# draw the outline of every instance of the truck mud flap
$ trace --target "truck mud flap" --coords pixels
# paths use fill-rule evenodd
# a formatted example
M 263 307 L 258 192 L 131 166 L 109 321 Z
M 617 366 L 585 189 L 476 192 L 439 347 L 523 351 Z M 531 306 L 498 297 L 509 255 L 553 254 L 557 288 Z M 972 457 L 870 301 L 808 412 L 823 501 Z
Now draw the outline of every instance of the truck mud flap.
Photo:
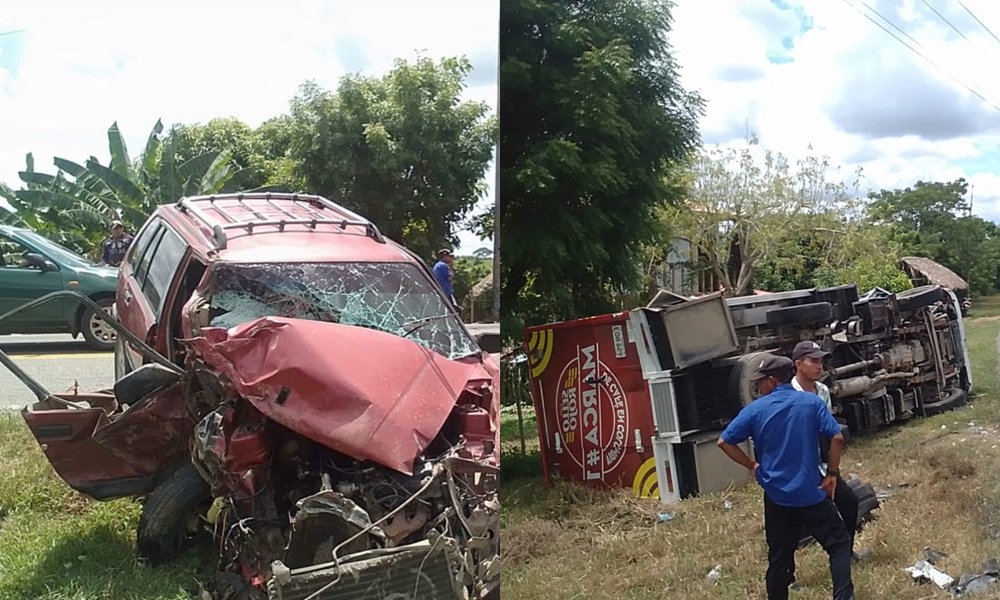
M 279 563 L 273 565 L 274 576 L 267 583 L 268 600 L 302 600 L 326 587 L 316 600 L 348 600 L 362 598 L 417 598 L 429 600 L 455 600 L 460 597 L 455 585 L 456 557 L 448 549 L 449 545 L 440 540 L 435 544 L 425 541 L 401 547 L 368 551 L 344 557 L 337 563 L 330 563 L 297 569 L 290 569 Z
M 856 530 L 860 531 L 863 525 L 875 519 L 875 515 L 873 513 L 880 505 L 876 492 L 872 486 L 863 482 L 859 478 L 853 477 L 845 481 L 848 485 L 855 493 L 859 500 L 859 504 L 858 517 L 856 525 Z M 799 544 L 800 548 L 806 546 L 815 542 L 814 538 L 804 529 Z

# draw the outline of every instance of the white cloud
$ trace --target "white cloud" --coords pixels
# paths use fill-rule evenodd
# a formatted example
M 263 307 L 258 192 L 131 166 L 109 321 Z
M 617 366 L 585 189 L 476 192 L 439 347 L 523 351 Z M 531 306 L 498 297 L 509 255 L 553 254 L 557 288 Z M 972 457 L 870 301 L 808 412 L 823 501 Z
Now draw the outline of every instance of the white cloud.
M 848 3 L 829 0 L 735 0 L 729 1 L 677 0 L 671 37 L 686 86 L 699 90 L 709 103 L 701 126 L 706 143 L 740 144 L 748 127 L 757 134 L 763 146 L 794 158 L 804 156 L 809 145 L 848 172 L 861 165 L 867 186 L 878 189 L 910 186 L 918 180 L 947 181 L 963 176 L 975 186 L 974 214 L 1000 222 L 1000 112 L 951 78 L 957 78 L 1000 107 L 1000 82 L 990 76 L 989 68 L 1000 56 L 1000 44 L 957 3 L 930 2 L 937 10 L 969 39 L 963 38 L 920 0 L 852 0 Z M 1000 36 L 1000 4 L 986 0 L 964 0 L 965 5 Z M 850 6 L 856 6 L 942 67 L 936 69 Z M 866 4 L 914 38 L 912 42 L 868 9 Z
M 463 97 L 486 102 L 496 111 L 496 67 L 499 0 L 382 0 L 356 1 L 288 0 L 281 2 L 258 0 L 184 0 L 129 3 L 110 0 L 63 2 L 50 1 L 6 4 L 0 16 L 0 32 L 26 28 L 24 33 L 0 37 L 0 180 L 16 187 L 26 152 L 33 152 L 37 170 L 49 170 L 53 155 L 80 161 L 91 155 L 107 161 L 106 129 L 117 120 L 132 154 L 139 153 L 154 122 L 162 117 L 164 124 L 203 122 L 219 116 L 234 116 L 252 125 L 285 112 L 299 85 L 308 79 L 332 89 L 342 75 L 355 70 L 378 76 L 388 70 L 396 58 L 413 59 L 418 51 L 431 58 L 466 54 L 477 68 Z M 3 53 L 16 44 L 21 56 L 14 70 Z M 461 246 L 471 251 L 483 244 L 465 233 Z M 486 175 L 490 190 L 480 208 L 494 202 L 492 171 Z

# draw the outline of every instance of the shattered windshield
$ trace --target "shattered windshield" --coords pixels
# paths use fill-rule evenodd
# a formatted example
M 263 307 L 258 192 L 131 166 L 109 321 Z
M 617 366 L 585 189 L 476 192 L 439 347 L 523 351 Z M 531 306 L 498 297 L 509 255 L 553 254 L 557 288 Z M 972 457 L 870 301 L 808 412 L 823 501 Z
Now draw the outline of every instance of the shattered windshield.
M 448 358 L 458 358 L 479 352 L 479 348 L 461 326 L 431 282 L 415 265 L 400 263 L 286 263 L 282 264 L 219 264 L 214 279 L 210 325 L 227 328 L 265 316 L 274 316 L 324 321 L 371 328 L 408 338 Z

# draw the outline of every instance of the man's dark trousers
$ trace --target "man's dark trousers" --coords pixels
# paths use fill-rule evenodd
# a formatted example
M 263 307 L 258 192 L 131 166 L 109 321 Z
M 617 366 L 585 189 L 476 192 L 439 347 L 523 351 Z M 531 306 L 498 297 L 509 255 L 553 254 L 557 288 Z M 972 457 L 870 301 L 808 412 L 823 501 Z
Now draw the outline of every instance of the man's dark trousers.
M 765 533 L 768 546 L 768 566 L 766 576 L 766 585 L 769 600 L 784 600 L 788 598 L 795 556 L 803 526 L 828 553 L 834 592 L 834 600 L 854 600 L 854 594 L 851 573 L 852 550 L 851 539 L 834 502 L 830 498 L 809 507 L 785 507 L 774 503 L 765 495 L 764 499 L 765 517 Z
M 854 491 L 840 475 L 837 475 L 837 484 L 835 492 L 834 502 L 847 530 L 851 544 L 852 556 L 853 554 L 855 536 L 857 531 L 857 524 L 859 509 L 859 499 Z M 790 584 L 796 580 L 793 562 L 789 578 Z M 805 537 L 805 531 L 800 532 L 800 537 Z

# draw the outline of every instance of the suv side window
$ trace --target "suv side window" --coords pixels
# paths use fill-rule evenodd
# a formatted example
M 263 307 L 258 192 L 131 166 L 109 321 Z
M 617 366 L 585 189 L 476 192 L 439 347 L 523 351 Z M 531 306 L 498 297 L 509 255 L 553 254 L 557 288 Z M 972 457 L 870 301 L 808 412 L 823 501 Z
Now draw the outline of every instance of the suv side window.
M 147 246 L 140 254 L 137 263 L 134 267 L 134 276 L 138 286 L 145 289 L 145 282 L 148 270 L 149 270 L 151 261 L 156 252 L 158 246 L 165 230 L 163 226 L 158 223 L 155 228 Z
M 152 259 L 148 267 L 148 275 L 142 285 L 143 294 L 148 298 L 158 317 L 163 300 L 188 246 L 183 238 L 173 231 L 170 227 L 164 226 L 162 235 L 152 252 Z
M 127 252 L 125 259 L 131 266 L 134 272 L 138 272 L 138 267 L 143 255 L 156 235 L 162 227 L 162 222 L 159 218 L 148 224 L 145 228 L 141 230 L 136 238 L 131 245 Z

